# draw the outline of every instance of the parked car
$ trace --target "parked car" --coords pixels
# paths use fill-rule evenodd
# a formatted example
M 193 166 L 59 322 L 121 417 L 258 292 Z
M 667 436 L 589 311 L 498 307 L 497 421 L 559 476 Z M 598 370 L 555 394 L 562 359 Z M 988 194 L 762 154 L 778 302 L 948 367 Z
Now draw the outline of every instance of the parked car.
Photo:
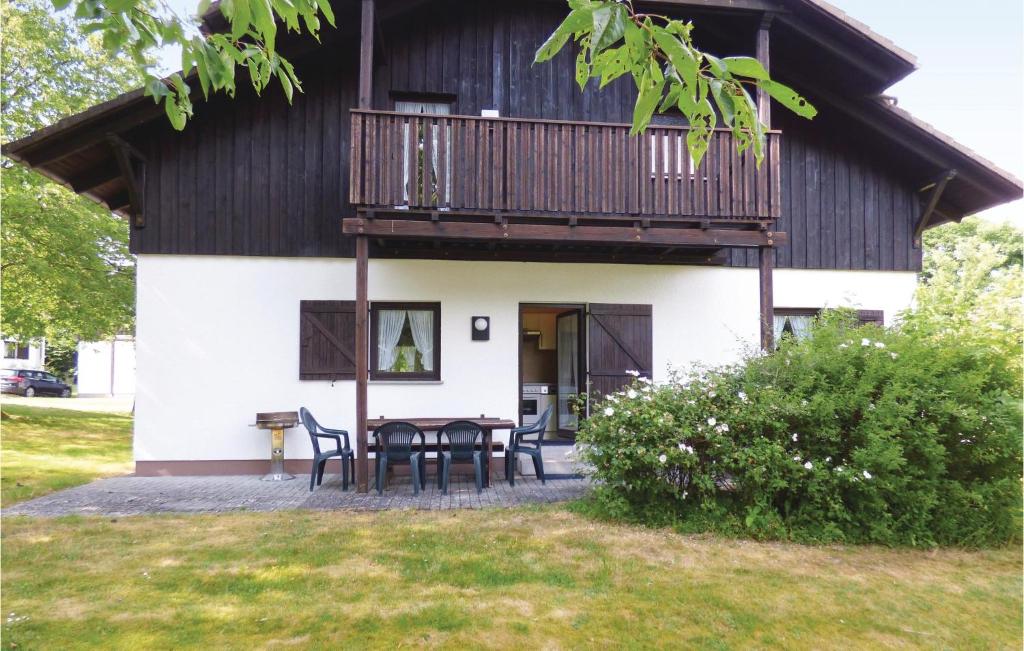
M 71 396 L 71 387 L 50 373 L 40 371 L 5 369 L 0 374 L 0 392 L 21 395 L 27 397 L 32 397 L 36 395 L 54 395 L 66 398 Z

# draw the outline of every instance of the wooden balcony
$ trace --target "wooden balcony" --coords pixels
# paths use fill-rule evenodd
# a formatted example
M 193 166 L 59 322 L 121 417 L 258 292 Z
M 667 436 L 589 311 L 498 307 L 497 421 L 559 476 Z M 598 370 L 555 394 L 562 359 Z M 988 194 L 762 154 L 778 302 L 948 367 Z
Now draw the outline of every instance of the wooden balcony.
M 758 170 L 752 153 L 736 154 L 734 136 L 727 130 L 715 130 L 706 158 L 695 169 L 686 147 L 686 127 L 652 126 L 640 137 L 629 137 L 629 125 L 465 116 L 415 115 L 365 110 L 352 110 L 350 203 L 372 209 L 535 216 L 562 215 L 584 218 L 640 218 L 653 221 L 771 222 L 781 214 L 779 131 L 770 131 L 764 163 Z

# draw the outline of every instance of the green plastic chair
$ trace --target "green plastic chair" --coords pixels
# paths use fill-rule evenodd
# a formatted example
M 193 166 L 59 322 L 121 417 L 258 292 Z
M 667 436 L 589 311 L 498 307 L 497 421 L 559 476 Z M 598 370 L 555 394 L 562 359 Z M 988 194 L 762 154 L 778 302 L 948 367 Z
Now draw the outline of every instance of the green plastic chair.
M 414 495 L 418 495 L 421 489 L 425 489 L 426 464 L 425 449 L 425 436 L 422 430 L 409 422 L 393 421 L 378 427 L 374 432 L 377 452 L 376 483 L 378 494 L 383 493 L 385 475 L 389 467 L 400 464 L 409 463 L 413 482 Z
M 476 449 L 477 441 L 483 438 L 484 434 L 483 429 L 477 424 L 470 421 L 455 421 L 447 424 L 438 431 L 438 453 L 441 457 L 440 472 L 438 478 L 438 485 L 444 495 L 448 493 L 451 465 L 456 461 L 473 461 L 476 489 L 478 494 L 482 493 L 484 467 L 486 460 L 481 450 Z M 441 448 L 447 438 L 448 450 Z
M 342 490 L 348 490 L 350 478 L 354 479 L 355 471 L 353 451 L 350 447 L 348 431 L 331 429 L 321 426 L 308 409 L 302 407 L 299 411 L 300 418 L 309 434 L 314 453 L 310 479 L 310 491 L 314 491 L 314 485 L 321 485 L 326 463 L 330 458 L 339 457 L 341 461 L 342 477 Z M 334 440 L 337 448 L 333 450 L 322 450 L 320 446 L 320 439 Z
M 546 484 L 542 455 L 543 437 L 552 413 L 553 408 L 549 406 L 534 424 L 518 428 L 512 430 L 508 448 L 505 459 L 506 475 L 510 485 L 514 487 L 515 461 L 517 455 L 524 454 L 531 457 L 537 477 L 541 480 L 542 484 Z M 528 439 L 524 437 L 536 435 L 536 439 Z

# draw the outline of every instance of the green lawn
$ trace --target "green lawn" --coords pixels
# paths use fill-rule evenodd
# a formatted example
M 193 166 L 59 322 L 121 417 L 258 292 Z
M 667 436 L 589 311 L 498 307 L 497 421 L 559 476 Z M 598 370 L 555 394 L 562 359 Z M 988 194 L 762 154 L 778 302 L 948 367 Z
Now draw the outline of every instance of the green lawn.
M 450 512 L 318 513 L 314 512 L 45 520 L 7 517 L 3 529 L 3 639 L 19 648 L 240 648 L 290 646 L 317 648 L 426 646 L 497 648 L 740 648 L 780 646 L 790 648 L 1021 648 L 1021 562 L 1019 550 L 922 552 L 871 548 L 821 548 L 697 537 L 594 522 L 556 507 L 529 509 Z
M 880 647 L 1021 649 L 1022 569 L 1020 550 L 926 552 L 872 548 L 810 547 L 693 536 L 593 521 L 556 506 L 540 508 L 451 512 L 295 512 L 113 518 L 3 518 L 0 605 L 4 648 L 240 648 L 287 646 L 306 648 L 425 646 L 487 648 L 875 648 Z M 129 469 L 130 421 L 126 416 L 3 406 L 3 503 Z
M 128 473 L 132 471 L 131 439 L 132 421 L 129 415 L 76 411 L 63 409 L 32 407 L 4 403 L 0 408 L 0 444 L 2 448 L 0 459 L 0 502 L 2 506 L 64 488 L 85 483 L 99 477 Z

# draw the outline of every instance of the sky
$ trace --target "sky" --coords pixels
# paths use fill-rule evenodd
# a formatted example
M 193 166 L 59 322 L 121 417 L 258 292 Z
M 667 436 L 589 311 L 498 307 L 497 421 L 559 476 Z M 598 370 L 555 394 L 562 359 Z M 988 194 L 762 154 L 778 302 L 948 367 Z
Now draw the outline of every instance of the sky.
M 1024 0 L 828 0 L 834 5 L 917 57 L 918 69 L 887 92 L 898 97 L 899 105 L 1017 177 L 1024 178 Z M 1018 201 L 987 211 L 982 216 L 996 220 L 1011 220 L 1024 226 L 1024 201 Z M 184 15 L 193 10 L 197 0 L 171 0 L 169 4 Z M 165 68 L 176 70 L 180 68 L 177 53 L 164 53 Z

